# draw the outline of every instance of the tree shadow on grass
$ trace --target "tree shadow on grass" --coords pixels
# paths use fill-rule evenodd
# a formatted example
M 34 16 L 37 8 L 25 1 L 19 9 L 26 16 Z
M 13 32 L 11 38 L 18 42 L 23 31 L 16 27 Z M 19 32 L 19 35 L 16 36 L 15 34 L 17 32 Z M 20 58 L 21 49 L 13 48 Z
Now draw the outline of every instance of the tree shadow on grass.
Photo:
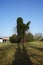
M 29 56 L 32 57 L 36 60 L 37 60 L 37 62 L 41 64 L 42 65 L 43 65 L 43 60 L 41 59 L 41 60 L 37 58 L 42 58 L 43 58 L 43 56 L 35 54 L 33 54 L 30 52 L 28 52 L 32 55 Z M 34 64 L 36 65 L 36 63 Z M 39 65 L 38 63 L 37 65 Z
M 12 65 L 33 65 L 33 64 L 30 59 L 29 54 L 27 54 L 27 51 L 25 47 L 26 46 L 22 46 L 22 50 L 20 46 L 18 46 L 18 47 L 15 54 L 15 58 L 12 62 Z
M 43 51 L 43 48 L 41 48 L 33 46 L 28 46 L 35 49 L 36 49 L 40 51 Z

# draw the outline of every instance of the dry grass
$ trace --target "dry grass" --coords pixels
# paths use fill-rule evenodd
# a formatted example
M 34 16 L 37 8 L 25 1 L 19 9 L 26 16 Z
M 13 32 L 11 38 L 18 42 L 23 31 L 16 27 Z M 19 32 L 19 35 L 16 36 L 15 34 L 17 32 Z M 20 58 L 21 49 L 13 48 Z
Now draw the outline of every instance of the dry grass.
M 39 42 L 38 41 L 34 42 L 27 43 L 27 45 L 26 46 L 28 54 L 30 55 L 31 61 L 32 61 L 34 65 L 43 65 L 43 42 Z
M 43 65 L 43 42 L 40 42 L 36 41 L 34 42 L 29 42 L 25 44 L 25 46 L 27 50 L 29 56 L 33 64 L 34 65 Z M 12 62 L 15 58 L 15 54 L 17 46 L 17 44 L 5 43 L 0 43 L 0 65 L 9 65 L 7 64 L 11 65 Z

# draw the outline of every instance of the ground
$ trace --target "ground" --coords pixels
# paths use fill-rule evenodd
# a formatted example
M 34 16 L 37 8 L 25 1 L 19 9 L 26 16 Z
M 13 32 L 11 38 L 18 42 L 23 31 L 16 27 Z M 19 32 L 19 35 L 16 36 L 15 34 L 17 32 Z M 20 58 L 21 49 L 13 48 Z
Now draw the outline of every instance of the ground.
M 23 45 L 25 46 L 21 46 L 21 44 L 18 48 L 18 45 L 15 43 L 0 43 L 0 65 L 43 65 L 43 42 L 35 41 L 33 42 L 28 42 Z

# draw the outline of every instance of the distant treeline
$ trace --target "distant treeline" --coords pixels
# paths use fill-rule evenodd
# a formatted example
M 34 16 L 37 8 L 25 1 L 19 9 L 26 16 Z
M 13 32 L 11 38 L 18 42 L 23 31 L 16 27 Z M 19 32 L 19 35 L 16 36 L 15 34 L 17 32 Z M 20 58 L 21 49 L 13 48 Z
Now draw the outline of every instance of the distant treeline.
M 43 41 L 43 37 L 42 34 L 39 33 L 34 35 L 30 32 L 26 34 L 25 33 L 24 42 L 28 42 L 37 41 Z M 17 43 L 18 42 L 18 38 L 16 34 L 13 34 L 9 39 L 10 42 L 13 43 Z M 20 40 L 19 38 L 19 42 L 22 42 Z

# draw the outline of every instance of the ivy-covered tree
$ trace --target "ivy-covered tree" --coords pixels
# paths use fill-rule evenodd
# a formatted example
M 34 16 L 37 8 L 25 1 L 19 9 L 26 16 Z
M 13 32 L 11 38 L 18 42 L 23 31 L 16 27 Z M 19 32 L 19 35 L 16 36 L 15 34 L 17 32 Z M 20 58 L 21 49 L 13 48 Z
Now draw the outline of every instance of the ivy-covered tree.
M 17 32 L 18 42 L 21 42 L 21 40 L 23 44 L 24 42 L 24 40 L 25 32 L 29 29 L 30 21 L 26 24 L 23 23 L 23 19 L 20 17 L 18 17 L 17 20 Z

